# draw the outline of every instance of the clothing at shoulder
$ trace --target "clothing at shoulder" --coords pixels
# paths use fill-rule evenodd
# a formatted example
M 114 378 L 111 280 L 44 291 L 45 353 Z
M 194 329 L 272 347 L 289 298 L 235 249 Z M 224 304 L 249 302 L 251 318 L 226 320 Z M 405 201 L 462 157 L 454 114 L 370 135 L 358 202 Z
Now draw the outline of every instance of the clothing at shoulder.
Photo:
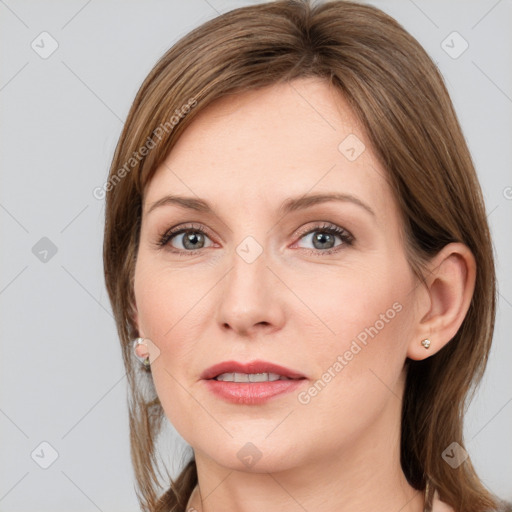
M 432 512 L 454 512 L 454 509 L 450 506 L 444 502 L 437 498 L 437 495 L 435 495 L 433 500 L 432 507 Z
M 437 492 L 434 495 L 432 510 L 432 512 L 455 512 L 453 508 L 444 502 L 439 499 Z M 486 512 L 512 512 L 512 503 L 502 500 L 498 500 L 498 507 L 495 509 L 490 509 Z
M 454 512 L 454 509 L 445 503 L 438 500 L 433 502 L 433 508 L 432 512 Z M 499 501 L 498 508 L 494 509 L 490 509 L 486 512 L 512 512 L 512 503 L 504 501 Z

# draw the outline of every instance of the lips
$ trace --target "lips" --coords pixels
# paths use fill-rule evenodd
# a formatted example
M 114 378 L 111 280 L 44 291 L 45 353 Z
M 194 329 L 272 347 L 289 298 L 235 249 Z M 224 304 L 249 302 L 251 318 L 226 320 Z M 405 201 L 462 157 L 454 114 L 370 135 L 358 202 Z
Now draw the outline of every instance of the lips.
M 258 360 L 244 363 L 234 361 L 226 361 L 215 365 L 205 370 L 201 375 L 201 379 L 205 380 L 214 379 L 220 375 L 228 373 L 238 373 L 253 374 L 272 373 L 290 379 L 305 379 L 306 377 L 302 374 L 296 371 L 283 366 L 264 361 Z
M 255 361 L 244 363 L 233 361 L 228 361 L 214 365 L 204 371 L 201 377 L 206 389 L 216 397 L 236 405 L 262 405 L 273 399 L 284 398 L 304 385 L 307 381 L 306 377 L 297 371 L 279 365 L 264 361 Z M 251 375 L 247 379 L 247 374 Z

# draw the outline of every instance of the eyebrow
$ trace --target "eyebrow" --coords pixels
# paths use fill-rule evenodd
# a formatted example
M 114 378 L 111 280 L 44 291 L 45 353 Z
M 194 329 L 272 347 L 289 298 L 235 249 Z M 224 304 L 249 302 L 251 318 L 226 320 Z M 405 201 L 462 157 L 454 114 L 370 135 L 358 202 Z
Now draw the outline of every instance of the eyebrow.
M 350 202 L 360 207 L 375 217 L 375 213 L 372 208 L 355 196 L 350 194 L 332 193 L 328 194 L 317 194 L 305 195 L 294 198 L 289 198 L 282 203 L 278 210 L 279 213 L 284 215 L 294 211 L 308 208 L 318 204 L 335 201 L 340 202 Z M 213 213 L 213 209 L 207 201 L 197 198 L 173 195 L 167 195 L 158 200 L 151 205 L 147 213 L 148 214 L 157 208 L 167 205 L 175 205 L 182 208 L 207 213 Z

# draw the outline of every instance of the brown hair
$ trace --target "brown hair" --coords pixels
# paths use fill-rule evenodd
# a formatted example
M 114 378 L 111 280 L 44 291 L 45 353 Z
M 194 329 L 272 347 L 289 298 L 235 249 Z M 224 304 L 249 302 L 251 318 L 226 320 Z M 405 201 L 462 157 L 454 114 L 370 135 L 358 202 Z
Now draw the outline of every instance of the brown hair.
M 427 480 L 457 512 L 480 512 L 497 506 L 494 496 L 483 487 L 469 459 L 453 470 L 440 455 L 454 441 L 463 446 L 463 414 L 486 365 L 494 328 L 496 290 L 493 254 L 483 199 L 474 166 L 451 101 L 439 71 L 420 44 L 392 18 L 375 7 L 342 0 L 328 1 L 314 6 L 307 0 L 282 0 L 235 9 L 206 22 L 183 37 L 157 62 L 138 91 L 118 142 L 106 187 L 106 217 L 104 237 L 104 265 L 106 285 L 114 312 L 128 378 L 131 453 L 137 481 L 137 493 L 144 511 L 183 511 L 198 477 L 193 457 L 169 488 L 170 476 L 163 487 L 157 475 L 156 443 L 164 413 L 157 397 L 145 398 L 142 385 L 152 380 L 150 373 L 145 374 L 133 359 L 131 340 L 138 335 L 132 317 L 134 304 L 133 277 L 139 237 L 144 190 L 155 171 L 194 117 L 210 103 L 227 95 L 257 89 L 301 77 L 321 77 L 334 86 L 348 102 L 363 125 L 376 154 L 387 173 L 401 213 L 408 259 L 419 278 L 425 275 L 425 263 L 445 245 L 456 240 L 469 246 L 477 262 L 475 292 L 468 312 L 457 334 L 441 351 L 423 361 L 406 361 L 407 377 L 403 403 L 401 442 L 401 465 L 408 480 L 415 489 L 424 490 Z M 158 488 L 166 489 L 160 497 Z

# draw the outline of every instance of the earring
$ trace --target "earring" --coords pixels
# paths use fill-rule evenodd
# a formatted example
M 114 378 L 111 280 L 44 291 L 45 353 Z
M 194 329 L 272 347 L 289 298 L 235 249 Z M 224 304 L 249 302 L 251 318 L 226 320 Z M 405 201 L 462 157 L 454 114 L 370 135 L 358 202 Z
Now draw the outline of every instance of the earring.
M 133 349 L 135 357 L 139 360 L 139 362 L 143 364 L 145 368 L 149 368 L 150 366 L 149 355 L 145 356 L 147 357 L 140 356 L 137 352 L 139 345 L 144 345 L 147 349 L 147 345 L 144 341 L 144 338 L 138 337 L 140 338 L 136 338 L 133 342 Z
M 431 343 L 429 339 L 425 339 L 421 341 L 422 346 L 426 349 L 428 349 L 430 347 Z

